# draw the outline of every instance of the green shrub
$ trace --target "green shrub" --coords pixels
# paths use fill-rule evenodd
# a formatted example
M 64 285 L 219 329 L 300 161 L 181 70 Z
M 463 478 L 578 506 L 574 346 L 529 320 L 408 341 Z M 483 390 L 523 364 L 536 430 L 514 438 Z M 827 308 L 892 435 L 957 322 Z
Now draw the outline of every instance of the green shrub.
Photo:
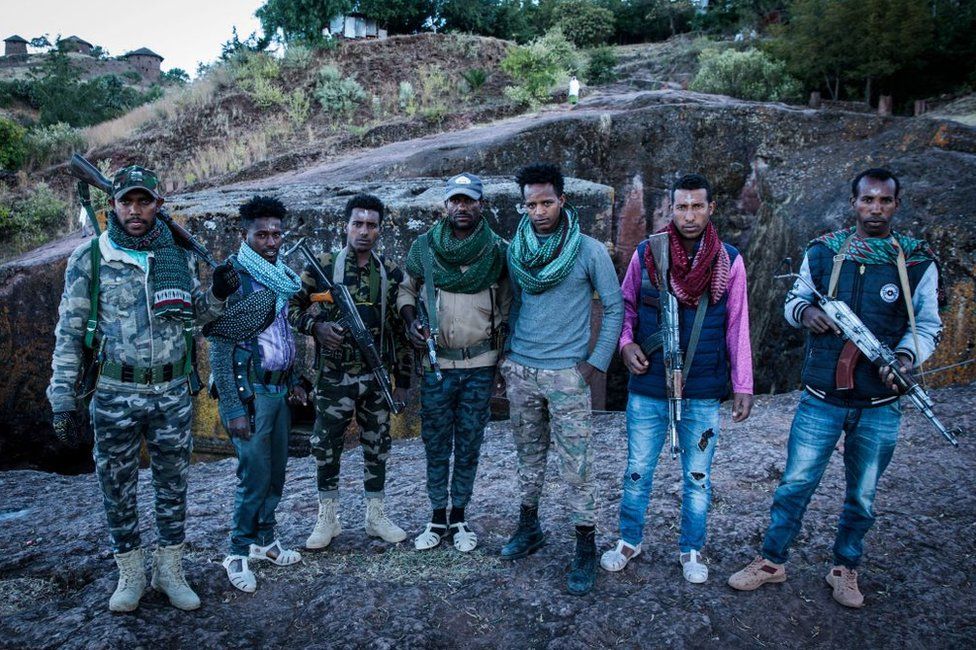
M 415 92 L 412 84 L 408 81 L 400 81 L 398 87 L 398 96 L 397 100 L 398 108 L 409 115 L 413 115 L 416 109 L 415 102 Z
M 342 114 L 352 112 L 367 99 L 367 93 L 357 81 L 350 77 L 343 77 L 337 67 L 333 65 L 326 65 L 319 69 L 317 86 L 315 92 L 315 96 L 324 111 L 328 113 Z
M 556 24 L 569 39 L 579 47 L 591 47 L 607 42 L 614 32 L 615 15 L 611 10 L 600 6 L 588 0 L 566 0 L 559 5 L 560 17 Z
M 314 55 L 313 49 L 305 45 L 297 44 L 287 46 L 284 56 L 281 61 L 282 67 L 288 69 L 304 70 L 310 66 Z
M 294 126 L 299 126 L 303 124 L 308 120 L 311 110 L 311 102 L 306 92 L 302 88 L 297 88 L 284 97 L 284 107 L 288 115 L 289 119 Z
M 591 50 L 585 76 L 588 82 L 592 84 L 603 84 L 612 82 L 617 78 L 614 69 L 617 63 L 617 57 L 612 47 L 605 46 Z
M 541 38 L 537 39 L 532 43 L 548 53 L 549 57 L 568 75 L 579 74 L 582 70 L 582 59 L 579 51 L 573 43 L 566 36 L 561 28 L 556 27 L 546 32 Z
M 87 142 L 80 131 L 63 122 L 47 126 L 36 127 L 27 132 L 25 141 L 29 166 L 36 169 L 45 167 L 53 163 L 66 161 L 71 154 L 86 150 Z
M 785 64 L 771 58 L 760 50 L 750 49 L 744 51 L 728 50 L 720 52 L 709 49 L 702 52 L 699 57 L 700 67 L 698 72 L 690 85 L 690 89 L 699 92 L 729 95 L 743 99 L 758 101 L 785 101 L 798 100 L 802 93 L 802 86 L 787 73 Z
M 286 95 L 280 88 L 267 79 L 262 77 L 257 77 L 250 82 L 247 92 L 258 108 L 266 109 L 286 103 Z
M 12 203 L 12 205 L 0 204 L 0 241 L 11 241 L 21 245 L 28 245 L 52 234 L 64 226 L 69 208 L 68 203 L 60 200 L 46 183 L 41 182 L 36 185 L 29 195 Z
M 20 168 L 24 161 L 27 151 L 25 139 L 27 130 L 11 120 L 0 117 L 0 169 L 12 171 Z
M 463 91 L 470 93 L 476 93 L 483 87 L 487 80 L 488 74 L 484 69 L 478 68 L 472 68 L 461 72 L 461 75 L 464 86 Z
M 505 94 L 509 99 L 518 103 L 533 105 L 548 100 L 552 87 L 568 79 L 569 74 L 579 74 L 581 65 L 579 53 L 558 28 L 554 29 L 525 46 L 515 46 L 510 49 L 501 64 L 503 70 L 511 76 L 516 83 L 516 88 L 506 89 Z

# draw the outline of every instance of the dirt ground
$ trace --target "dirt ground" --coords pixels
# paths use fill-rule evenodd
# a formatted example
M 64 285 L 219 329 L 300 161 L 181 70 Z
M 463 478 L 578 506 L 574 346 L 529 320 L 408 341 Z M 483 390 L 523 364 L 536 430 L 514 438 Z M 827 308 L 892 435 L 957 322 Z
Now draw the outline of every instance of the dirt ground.
M 0 648 L 15 648 L 474 647 L 478 648 L 707 647 L 963 648 L 976 643 L 976 602 L 972 580 L 976 562 L 976 503 L 970 478 L 976 451 L 971 434 L 961 433 L 959 450 L 951 449 L 915 411 L 906 408 L 899 446 L 878 491 L 876 524 L 869 536 L 860 582 L 867 605 L 858 611 L 836 605 L 824 580 L 843 494 L 843 466 L 837 453 L 809 509 L 788 568 L 789 581 L 742 595 L 726 586 L 727 577 L 753 557 L 766 524 L 771 495 L 783 470 L 787 432 L 798 394 L 760 398 L 748 422 L 732 426 L 725 411 L 713 472 L 714 496 L 705 553 L 711 574 L 707 584 L 691 585 L 682 580 L 676 551 L 680 484 L 676 465 L 665 456 L 659 464 L 645 535 L 645 553 L 619 575 L 598 570 L 596 590 L 582 599 L 565 594 L 565 575 L 573 550 L 566 488 L 552 463 L 541 511 L 549 542 L 538 554 L 509 564 L 497 558 L 518 517 L 514 450 L 506 421 L 490 425 L 468 520 L 481 539 L 479 549 L 465 556 L 448 547 L 417 553 L 411 543 L 430 515 L 424 487 L 424 451 L 419 439 L 394 444 L 386 493 L 389 513 L 412 537 L 396 547 L 368 539 L 362 530 L 361 453 L 355 448 L 343 455 L 341 519 L 345 530 L 326 551 L 306 554 L 302 563 L 292 568 L 257 567 L 258 591 L 251 596 L 231 588 L 219 563 L 226 546 L 234 490 L 234 459 L 193 466 L 190 476 L 187 575 L 204 602 L 200 610 L 186 614 L 172 608 L 159 593 L 148 591 L 136 613 L 114 616 L 106 608 L 116 578 L 95 476 L 66 477 L 29 471 L 0 473 Z M 627 444 L 622 414 L 594 415 L 600 509 L 598 543 L 601 552 L 613 544 Z M 278 511 L 280 536 L 288 544 L 301 545 L 316 514 L 313 461 L 303 458 L 290 460 L 285 497 Z M 937 411 L 944 421 L 973 432 L 976 385 L 936 390 Z M 139 497 L 145 545 L 153 544 L 150 475 L 141 472 Z

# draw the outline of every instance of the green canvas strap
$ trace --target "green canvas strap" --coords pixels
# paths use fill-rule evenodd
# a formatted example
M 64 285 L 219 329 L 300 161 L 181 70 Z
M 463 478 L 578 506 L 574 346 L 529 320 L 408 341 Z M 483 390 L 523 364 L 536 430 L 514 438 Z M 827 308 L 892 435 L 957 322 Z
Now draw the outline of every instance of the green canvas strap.
M 837 286 L 839 280 L 841 269 L 846 257 L 847 252 L 854 237 L 852 232 L 843 243 L 837 254 L 833 256 L 833 265 L 829 282 L 828 291 L 827 296 L 835 299 Z
M 425 233 L 418 239 L 418 243 L 421 247 L 420 251 L 423 268 L 428 320 L 431 335 L 435 337 L 439 332 L 439 326 L 437 313 L 436 294 L 436 288 L 434 284 L 432 252 L 429 243 L 429 233 Z
M 90 306 L 89 317 L 86 326 L 84 345 L 89 350 L 94 349 L 95 345 L 95 338 L 98 320 L 100 281 L 100 261 L 101 257 L 100 253 L 99 238 L 97 236 L 92 240 L 90 248 L 91 270 L 91 278 L 89 283 L 90 295 Z
M 907 265 L 904 253 L 896 238 L 893 235 L 890 240 L 897 251 L 897 258 L 896 263 L 903 296 L 914 341 L 916 358 L 920 349 L 911 290 L 910 284 L 907 271 Z M 917 363 L 915 371 L 920 371 L 922 364 Z

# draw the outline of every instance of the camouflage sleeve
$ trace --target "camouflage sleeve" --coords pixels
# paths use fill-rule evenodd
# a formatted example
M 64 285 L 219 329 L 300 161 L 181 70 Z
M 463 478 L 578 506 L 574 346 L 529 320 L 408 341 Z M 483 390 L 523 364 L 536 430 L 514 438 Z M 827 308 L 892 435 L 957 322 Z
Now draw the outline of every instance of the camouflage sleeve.
M 392 334 L 395 351 L 395 367 L 391 369 L 396 381 L 396 387 L 410 388 L 413 365 L 413 348 L 406 336 L 405 328 L 398 309 L 400 287 L 405 281 L 405 273 L 392 262 L 387 262 L 388 269 L 389 285 L 387 303 L 387 324 Z
M 318 285 L 316 275 L 311 265 L 306 265 L 301 276 L 301 282 L 302 286 L 298 293 L 292 296 L 288 303 L 288 321 L 297 332 L 311 336 L 315 320 L 315 316 L 309 312 L 312 294 L 316 293 Z M 318 260 L 324 271 L 328 274 L 328 266 L 331 262 L 331 255 L 324 254 L 319 256 Z
M 224 309 L 224 303 L 216 298 L 210 288 L 204 291 L 199 276 L 197 257 L 188 253 L 187 257 L 192 283 L 191 295 L 193 304 L 196 323 L 201 326 L 215 319 L 221 315 Z
M 52 362 L 52 377 L 46 393 L 54 413 L 76 410 L 77 406 L 75 395 L 75 385 L 81 364 L 85 331 L 90 311 L 90 290 L 91 270 L 90 243 L 86 242 L 75 250 L 68 259 L 65 271 L 65 284 L 58 310 L 59 316 L 55 331 L 56 340 Z

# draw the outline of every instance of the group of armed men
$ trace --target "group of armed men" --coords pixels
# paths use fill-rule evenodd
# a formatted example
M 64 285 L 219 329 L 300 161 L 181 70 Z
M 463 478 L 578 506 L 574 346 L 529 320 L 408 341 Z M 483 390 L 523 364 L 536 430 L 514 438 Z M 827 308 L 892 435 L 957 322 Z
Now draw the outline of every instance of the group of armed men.
M 606 245 L 582 233 L 577 212 L 565 198 L 563 176 L 557 166 L 538 162 L 518 170 L 521 221 L 508 242 L 484 220 L 484 184 L 466 172 L 448 179 L 444 191 L 445 216 L 412 242 L 404 267 L 376 251 L 386 209 L 379 197 L 360 193 L 345 205 L 346 244 L 340 251 L 323 253 L 299 275 L 284 264 L 281 248 L 289 214 L 277 199 L 256 195 L 239 208 L 241 247 L 213 272 L 211 288 L 203 291 L 191 257 L 157 216 L 164 202 L 153 171 L 127 166 L 114 175 L 106 233 L 78 247 L 67 263 L 50 387 L 55 433 L 68 444 L 85 436 L 75 383 L 86 348 L 97 353 L 101 371 L 87 408 L 94 437 L 94 459 L 120 578 L 108 604 L 112 611 L 134 611 L 147 585 L 135 496 L 141 443 L 145 439 L 152 473 L 158 538 L 150 580 L 180 610 L 200 607 L 182 569 L 191 429 L 192 335 L 195 327 L 210 324 L 211 389 L 238 456 L 237 485 L 229 548 L 223 565 L 234 588 L 254 593 L 257 579 L 248 562 L 263 560 L 286 567 L 302 560 L 276 536 L 275 511 L 283 493 L 292 405 L 313 399 L 316 413 L 311 445 L 317 468 L 318 515 L 304 548 L 322 550 L 340 533 L 338 481 L 345 432 L 355 417 L 364 458 L 365 532 L 393 544 L 407 537 L 383 510 L 392 406 L 326 291 L 330 283 L 346 285 L 394 383 L 394 399 L 402 400 L 414 374 L 420 379 L 421 425 L 431 519 L 413 541 L 419 552 L 447 543 L 466 554 L 479 544 L 465 511 L 471 499 L 497 372 L 505 379 L 516 451 L 520 509 L 517 525 L 499 555 L 508 561 L 531 555 L 547 541 L 538 515 L 550 446 L 569 489 L 576 546 L 566 586 L 570 594 L 587 594 L 595 582 L 597 499 L 592 438 L 590 385 L 618 350 L 630 375 L 626 413 L 628 446 L 619 515 L 619 540 L 598 559 L 604 570 L 617 573 L 641 552 L 653 475 L 670 430 L 675 428 L 683 480 L 677 561 L 687 582 L 704 583 L 709 575 L 703 555 L 711 490 L 710 470 L 720 431 L 719 403 L 731 398 L 731 422 L 744 422 L 752 408 L 753 379 L 745 264 L 739 250 L 721 240 L 711 220 L 716 204 L 708 180 L 697 173 L 678 177 L 670 191 L 670 223 L 657 235 L 669 254 L 668 273 L 661 276 L 647 239 L 639 244 L 620 283 Z M 740 591 L 786 580 L 785 564 L 805 511 L 842 434 L 846 489 L 827 581 L 842 606 L 863 606 L 856 579 L 863 539 L 873 523 L 876 488 L 898 440 L 901 390 L 892 368 L 849 356 L 837 325 L 819 306 L 812 288 L 845 302 L 896 355 L 904 374 L 932 355 L 940 334 L 935 257 L 926 242 L 892 231 L 891 221 L 899 206 L 900 180 L 887 169 L 873 168 L 852 179 L 853 226 L 812 239 L 784 308 L 787 323 L 808 332 L 800 399 L 789 436 L 784 474 L 775 493 L 760 555 L 727 581 Z M 661 332 L 665 296 L 676 299 L 684 373 L 680 420 L 675 422 Z M 314 338 L 317 376 L 310 396 L 295 374 L 297 335 Z M 273 305 L 258 327 L 239 325 L 255 314 L 256 298 Z M 591 338 L 591 305 L 596 295 L 603 306 L 598 333 Z M 423 360 L 422 372 L 412 373 L 414 349 Z M 226 332 L 238 327 L 251 333 L 235 338 Z

